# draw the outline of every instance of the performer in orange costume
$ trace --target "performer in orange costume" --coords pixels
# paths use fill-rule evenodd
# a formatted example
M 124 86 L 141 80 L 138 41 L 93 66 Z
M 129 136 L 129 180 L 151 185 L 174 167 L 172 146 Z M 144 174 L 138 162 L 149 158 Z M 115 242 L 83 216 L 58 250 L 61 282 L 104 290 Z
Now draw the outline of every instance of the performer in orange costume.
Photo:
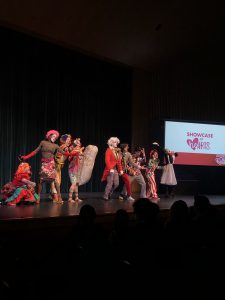
M 30 168 L 31 168 L 29 164 L 27 163 L 20 163 L 12 181 L 4 185 L 1 191 L 2 194 L 4 198 L 4 204 L 11 205 L 15 205 L 23 201 L 25 202 L 29 202 L 36 203 L 38 200 L 38 196 L 35 192 L 34 188 L 36 184 L 30 180 L 32 174 Z

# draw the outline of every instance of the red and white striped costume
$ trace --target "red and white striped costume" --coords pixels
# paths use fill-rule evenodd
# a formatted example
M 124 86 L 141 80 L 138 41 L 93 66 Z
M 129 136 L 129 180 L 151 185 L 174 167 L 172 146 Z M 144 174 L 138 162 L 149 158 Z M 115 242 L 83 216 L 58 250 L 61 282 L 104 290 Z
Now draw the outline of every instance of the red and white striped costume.
M 155 178 L 155 171 L 158 167 L 159 164 L 158 153 L 155 149 L 150 152 L 150 156 L 146 172 L 146 176 L 148 184 L 148 188 L 147 197 L 150 198 L 157 200 L 159 200 L 159 198 L 157 192 L 157 186 Z

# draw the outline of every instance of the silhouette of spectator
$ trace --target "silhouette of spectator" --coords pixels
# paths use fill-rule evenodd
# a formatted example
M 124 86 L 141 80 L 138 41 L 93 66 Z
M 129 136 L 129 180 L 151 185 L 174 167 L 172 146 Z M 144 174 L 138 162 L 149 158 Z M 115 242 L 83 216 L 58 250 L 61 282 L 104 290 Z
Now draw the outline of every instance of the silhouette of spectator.
M 210 202 L 207 196 L 203 195 L 194 195 L 194 207 L 192 207 L 192 224 L 193 248 L 194 260 L 193 262 L 195 266 L 202 270 L 202 269 L 207 270 L 209 266 L 214 266 L 217 262 L 214 260 L 219 260 L 221 248 L 221 231 L 220 224 L 218 216 L 216 209 Z
M 129 225 L 129 216 L 127 212 L 123 209 L 119 209 L 116 213 L 114 221 L 114 225 L 113 229 L 110 233 L 108 239 L 108 241 L 110 249 L 110 255 L 112 262 L 112 267 L 117 270 L 120 269 L 120 271 L 125 271 L 129 272 L 131 266 L 129 250 L 131 246 L 130 242 L 131 236 L 131 229 Z
M 148 198 L 139 198 L 133 205 L 135 215 L 136 219 L 136 224 L 134 227 L 132 237 L 132 248 L 131 246 L 132 254 L 133 264 L 138 268 L 147 270 L 149 267 L 152 271 L 156 267 L 158 263 L 158 253 L 160 246 L 161 235 L 161 231 L 162 227 L 159 221 L 159 207 L 156 203 L 152 203 Z
M 165 261 L 163 263 L 172 268 L 181 267 L 187 265 L 186 254 L 188 255 L 190 240 L 190 231 L 189 210 L 187 204 L 182 200 L 176 200 L 172 205 L 170 209 L 170 214 L 168 219 L 165 224 L 164 238 L 164 247 L 166 250 L 165 252 L 167 253 Z
M 102 228 L 99 224 L 96 224 L 96 213 L 95 208 L 88 204 L 86 204 L 81 207 L 80 212 L 78 219 L 78 224 L 74 228 L 72 232 L 71 243 L 71 249 L 69 249 L 69 254 L 73 253 L 71 263 L 72 265 L 86 276 L 86 272 L 93 272 L 100 269 L 105 266 L 106 242 L 106 238 Z
M 109 244 L 111 245 L 115 245 L 115 246 L 121 243 L 124 239 L 128 231 L 129 223 L 129 217 L 127 212 L 123 209 L 119 209 L 116 213 L 114 223 L 114 227 L 109 236 Z

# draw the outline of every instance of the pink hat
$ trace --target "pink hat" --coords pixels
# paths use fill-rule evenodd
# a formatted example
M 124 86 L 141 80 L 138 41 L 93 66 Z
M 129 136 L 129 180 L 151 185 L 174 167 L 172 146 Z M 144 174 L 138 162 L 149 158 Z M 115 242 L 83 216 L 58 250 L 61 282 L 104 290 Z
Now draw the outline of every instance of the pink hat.
M 56 134 L 54 135 L 56 135 L 56 138 L 57 140 L 59 136 L 59 132 L 55 130 L 49 130 L 46 134 L 46 138 L 48 139 L 50 135 Z

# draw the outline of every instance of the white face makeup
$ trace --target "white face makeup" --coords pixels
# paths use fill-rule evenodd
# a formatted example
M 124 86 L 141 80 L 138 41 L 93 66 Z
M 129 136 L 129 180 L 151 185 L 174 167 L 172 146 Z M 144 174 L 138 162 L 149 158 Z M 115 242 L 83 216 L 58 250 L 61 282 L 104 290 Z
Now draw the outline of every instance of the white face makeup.
M 71 137 L 67 137 L 66 141 L 65 142 L 65 143 L 68 147 L 71 143 Z
M 74 142 L 75 145 L 79 147 L 81 146 L 81 144 L 80 139 L 76 139 Z
M 153 158 L 156 159 L 158 158 L 158 153 L 156 151 L 153 155 Z
M 113 143 L 112 141 L 112 145 L 115 149 L 116 148 L 118 144 L 115 140 Z
M 56 140 L 57 138 L 57 135 L 56 134 L 52 134 L 50 138 L 50 140 L 53 144 Z

